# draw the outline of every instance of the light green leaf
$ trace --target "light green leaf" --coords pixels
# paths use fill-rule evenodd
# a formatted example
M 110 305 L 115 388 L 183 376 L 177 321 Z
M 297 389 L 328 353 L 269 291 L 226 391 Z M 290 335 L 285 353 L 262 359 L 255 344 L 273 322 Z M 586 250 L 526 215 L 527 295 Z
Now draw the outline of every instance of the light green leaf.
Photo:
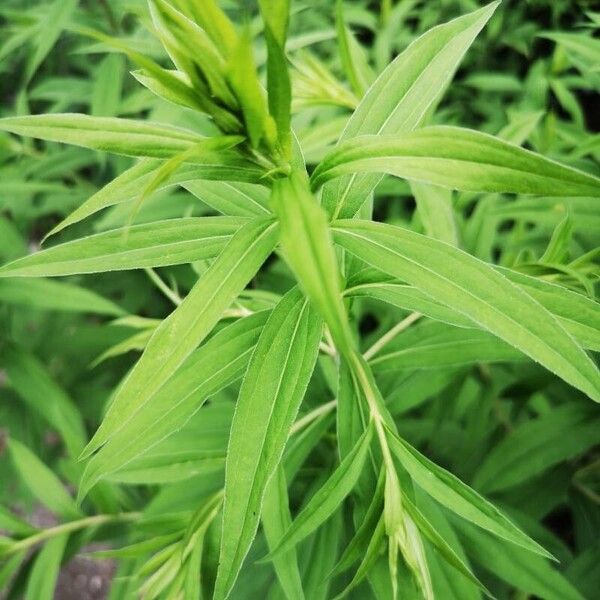
M 378 135 L 358 137 L 337 147 L 322 161 L 314 172 L 311 181 L 314 190 L 327 181 L 342 175 L 363 172 L 386 173 L 408 179 L 463 191 L 532 194 L 554 196 L 581 196 L 600 197 L 600 178 L 567 166 L 484 133 L 456 127 L 432 126 L 398 136 Z
M 147 401 L 174 373 L 194 349 L 212 330 L 224 311 L 244 288 L 274 248 L 277 237 L 277 225 L 270 219 L 257 219 L 242 227 L 176 310 L 157 328 L 144 353 L 116 394 L 103 421 L 85 451 L 83 456 L 89 456 L 125 425 Z
M 498 536 L 536 554 L 544 556 L 550 556 L 548 552 L 525 534 L 494 506 L 452 474 L 429 460 L 406 442 L 388 430 L 388 437 L 390 448 L 416 484 L 441 504 L 465 519 Z
M 278 138 L 284 158 L 289 159 L 291 154 L 291 102 L 292 96 L 290 78 L 285 50 L 288 27 L 290 0 L 279 0 L 275 2 L 271 0 L 259 0 L 259 4 L 264 23 L 267 48 L 267 86 L 269 111 L 276 125 Z
M 280 460 L 315 364 L 322 333 L 322 323 L 297 288 L 286 295 L 274 309 L 260 337 L 243 382 L 233 419 L 227 455 L 223 517 L 223 527 L 219 566 L 215 588 L 215 598 L 226 598 L 230 592 L 257 530 L 265 489 Z
M 308 188 L 308 182 L 303 174 L 294 171 L 290 177 L 275 180 L 271 200 L 273 209 L 279 218 L 281 229 L 281 243 L 285 258 L 295 274 L 300 285 L 308 296 L 314 302 L 329 328 L 339 351 L 349 356 L 354 345 L 341 295 L 341 276 L 325 214 Z
M 118 472 L 136 458 L 142 456 L 162 440 L 182 427 L 200 408 L 209 396 L 241 377 L 263 326 L 267 319 L 268 311 L 264 311 L 235 322 L 218 333 L 190 355 L 165 384 L 141 405 L 134 419 L 128 420 L 88 462 L 79 487 L 79 495 L 84 496 L 95 483 L 110 474 Z
M 253 53 L 252 39 L 249 31 L 246 28 L 239 39 L 238 45 L 230 61 L 228 71 L 228 80 L 236 96 L 240 102 L 246 128 L 251 145 L 255 148 L 259 147 L 261 140 L 266 133 L 268 141 L 272 142 L 275 134 L 274 124 L 270 121 L 266 101 L 258 79 Z
M 87 289 L 71 284 L 40 279 L 21 279 L 7 278 L 0 281 L 0 304 L 2 303 L 39 309 L 81 313 L 93 313 L 102 315 L 123 316 L 126 312 L 114 303 Z
M 487 264 L 453 247 L 399 227 L 369 222 L 347 220 L 338 222 L 334 225 L 334 237 L 344 248 L 374 266 L 413 285 L 436 300 L 461 313 L 532 358 L 590 396 L 593 400 L 600 401 L 600 373 L 586 353 L 542 305 Z
M 371 134 L 399 134 L 411 131 L 421 125 L 424 118 L 436 105 L 446 89 L 463 57 L 475 38 L 494 12 L 500 2 L 493 2 L 485 7 L 430 30 L 417 39 L 388 66 L 369 89 L 364 98 L 350 119 L 339 141 L 343 143 L 356 137 Z M 380 175 L 362 174 L 349 176 L 327 185 L 323 191 L 323 205 L 329 214 L 336 218 L 353 217 L 381 179 Z
M 465 316 L 435 301 L 429 296 L 413 286 L 387 281 L 376 282 L 370 281 L 363 283 L 358 282 L 344 291 L 344 296 L 350 298 L 359 297 L 373 298 L 407 310 L 421 313 L 427 317 L 459 327 L 468 328 L 477 326 Z
M 249 183 L 237 182 L 201 180 L 203 181 L 192 181 L 183 183 L 183 187 L 199 199 L 224 215 L 241 216 L 249 216 L 264 215 L 269 213 L 268 204 L 269 192 L 267 188 Z
M 8 444 L 9 452 L 17 473 L 38 501 L 56 513 L 66 518 L 77 518 L 81 516 L 73 498 L 68 493 L 65 487 L 49 467 L 44 464 L 29 448 L 10 437 Z
M 352 450 L 346 456 L 321 488 L 313 495 L 289 528 L 276 548 L 267 558 L 271 559 L 295 546 L 328 519 L 337 511 L 356 484 L 363 468 L 368 452 L 373 431 L 373 427 L 369 425 Z
M 69 536 L 68 534 L 60 534 L 47 542 L 39 552 L 34 561 L 32 569 L 29 576 L 25 593 L 24 600 L 52 600 L 55 596 L 55 587 L 59 572 L 59 569 Z
M 93 117 L 81 114 L 67 113 L 0 118 L 0 130 L 12 133 L 50 141 L 70 144 L 98 150 L 131 156 L 141 156 L 159 158 L 168 158 L 186 150 L 201 142 L 204 138 L 196 133 L 169 125 L 155 124 L 138 120 L 131 120 L 108 117 Z
M 0 268 L 0 277 L 42 277 L 166 266 L 187 263 L 214 257 L 220 253 L 232 236 L 248 220 L 229 217 L 203 217 L 174 219 L 133 226 L 101 233 L 58 245 L 17 260 Z

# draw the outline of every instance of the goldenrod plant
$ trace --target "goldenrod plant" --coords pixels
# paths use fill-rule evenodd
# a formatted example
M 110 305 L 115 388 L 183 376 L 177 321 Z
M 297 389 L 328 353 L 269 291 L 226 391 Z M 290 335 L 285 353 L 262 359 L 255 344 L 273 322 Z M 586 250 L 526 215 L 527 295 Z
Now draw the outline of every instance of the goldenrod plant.
M 597 120 L 600 16 L 581 3 L 384 0 L 374 2 L 261 0 L 256 3 L 212 0 L 56 0 L 46 3 L 11 1 L 1 7 L 0 239 L 0 416 L 3 460 L 0 499 L 0 585 L 8 598 L 52 599 L 62 566 L 79 553 L 118 564 L 107 598 L 119 599 L 457 599 L 537 597 L 553 600 L 593 599 L 598 581 L 600 376 L 593 352 L 600 351 L 600 314 L 597 301 L 600 184 Z M 28 517 L 43 504 L 54 522 L 40 527 Z

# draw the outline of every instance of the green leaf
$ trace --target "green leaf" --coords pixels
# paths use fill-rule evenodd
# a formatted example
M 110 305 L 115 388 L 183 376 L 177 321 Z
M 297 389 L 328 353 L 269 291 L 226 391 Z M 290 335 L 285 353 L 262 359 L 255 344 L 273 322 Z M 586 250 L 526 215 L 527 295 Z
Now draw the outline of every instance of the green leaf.
M 375 373 L 408 369 L 440 369 L 450 367 L 480 363 L 512 361 L 521 361 L 525 359 L 522 353 L 496 337 L 484 331 L 450 328 L 445 335 L 433 337 L 432 339 L 423 338 L 419 343 L 410 347 L 379 354 L 369 362 Z
M 556 284 L 533 277 L 505 268 L 497 267 L 500 273 L 519 286 L 548 310 L 557 317 L 562 326 L 585 347 L 591 350 L 600 351 L 600 313 L 598 302 L 583 295 Z
M 269 560 L 295 546 L 328 519 L 337 511 L 356 484 L 364 465 L 368 452 L 374 427 L 369 426 L 361 436 L 352 450 L 346 456 L 320 489 L 313 495 L 289 528 L 278 545 L 267 558 Z
M 78 456 L 86 444 L 87 436 L 82 417 L 71 399 L 57 384 L 52 378 L 42 363 L 33 355 L 18 346 L 6 344 L 0 350 L 0 363 L 5 371 L 11 385 L 34 413 L 41 416 L 52 427 L 60 434 L 63 439 L 69 455 L 74 458 Z
M 376 282 L 370 281 L 363 283 L 357 281 L 355 285 L 347 288 L 344 292 L 344 296 L 350 298 L 357 298 L 364 297 L 382 301 L 403 309 L 421 313 L 427 317 L 459 327 L 468 328 L 477 326 L 465 316 L 434 300 L 429 296 L 413 286 L 387 281 Z
M 220 8 L 216 0 L 188 0 L 189 10 L 198 24 L 203 28 L 214 43 L 217 48 L 224 50 L 227 55 L 235 50 L 237 35 L 234 27 L 224 11 Z
M 0 303 L 54 311 L 59 311 L 81 313 L 93 313 L 101 315 L 123 316 L 126 312 L 114 303 L 87 289 L 71 284 L 40 279 L 21 279 L 7 278 L 0 281 Z
M 79 3 L 79 0 L 55 0 L 50 7 L 44 18 L 40 20 L 39 26 L 39 33 L 35 37 L 35 51 L 30 55 L 25 68 L 25 86 L 29 83 L 42 63 L 50 52 L 68 23 L 69 19 Z
M 238 182 L 216 181 L 202 180 L 204 181 L 192 181 L 183 183 L 183 187 L 203 202 L 224 215 L 241 216 L 263 216 L 269 213 L 268 205 L 269 191 L 264 187 L 248 183 Z
M 593 65 L 597 65 L 600 61 L 600 41 L 588 35 L 578 33 L 558 32 L 541 33 L 539 36 L 552 40 L 575 54 L 580 56 L 588 61 Z
M 226 217 L 203 217 L 174 219 L 133 226 L 101 233 L 58 245 L 17 260 L 0 268 L 0 277 L 45 277 L 164 266 L 187 263 L 214 257 L 220 253 L 235 232 L 246 223 L 245 219 Z
M 374 266 L 413 285 L 436 300 L 459 312 L 521 351 L 587 394 L 596 401 L 600 401 L 600 374 L 593 362 L 553 316 L 525 292 L 484 262 L 448 245 L 396 226 L 351 220 L 337 222 L 334 227 L 334 237 L 344 248 Z
M 454 246 L 458 246 L 458 233 L 452 203 L 452 193 L 448 190 L 438 187 L 415 182 L 411 182 L 411 187 L 416 203 L 418 212 L 424 227 L 425 233 L 429 236 Z
M 495 507 L 476 492 L 452 474 L 429 460 L 406 442 L 388 430 L 388 437 L 390 448 L 416 484 L 441 504 L 465 519 L 502 538 L 535 554 L 550 557 L 548 552 L 525 534 Z
M 7 117 L 0 120 L 0 130 L 49 141 L 71 144 L 88 148 L 130 156 L 141 156 L 159 158 L 168 158 L 186 150 L 201 142 L 204 138 L 196 133 L 169 125 L 155 124 L 138 120 L 119 119 L 110 117 L 91 117 L 83 114 L 67 113 L 25 116 L 21 117 Z
M 265 489 L 279 462 L 315 364 L 322 333 L 322 323 L 300 292 L 295 288 L 286 295 L 274 309 L 259 339 L 241 388 L 232 424 L 227 455 L 222 538 L 218 573 L 215 588 L 215 598 L 226 598 L 230 592 L 257 530 Z
M 371 134 L 403 134 L 420 126 L 424 118 L 436 105 L 445 91 L 465 53 L 500 3 L 494 2 L 485 7 L 430 30 L 417 39 L 386 68 L 367 92 L 364 98 L 350 119 L 339 141 L 340 145 L 356 137 Z M 380 180 L 380 175 L 352 175 L 341 180 L 327 185 L 323 191 L 323 205 L 328 213 L 335 218 L 349 218 L 356 213 Z
M 134 418 L 127 421 L 87 463 L 79 488 L 79 494 L 82 498 L 99 480 L 121 469 L 151 449 L 162 440 L 185 425 L 188 420 L 199 410 L 208 397 L 242 376 L 261 330 L 267 320 L 268 310 L 239 320 L 220 331 L 188 357 L 167 382 L 141 405 Z
M 16 470 L 22 480 L 39 502 L 63 517 L 76 519 L 81 516 L 73 498 L 69 495 L 63 484 L 50 469 L 27 447 L 11 437 L 7 444 L 10 455 Z
M 29 577 L 25 593 L 24 600 L 52 600 L 55 596 L 55 588 L 60 566 L 69 536 L 68 534 L 61 534 L 49 540 L 39 552 L 34 562 Z
M 558 463 L 574 458 L 600 442 L 600 417 L 589 405 L 565 404 L 534 420 L 527 421 L 513 430 L 491 450 L 484 459 L 473 480 L 474 487 L 488 494 L 509 488 L 529 480 Z
M 152 337 L 144 353 L 116 394 L 102 423 L 87 447 L 83 456 L 89 456 L 125 425 L 158 389 L 168 380 L 197 346 L 212 330 L 224 311 L 244 288 L 274 248 L 277 237 L 277 225 L 270 219 L 257 219 L 241 228 L 175 311 L 161 323 Z
M 285 49 L 288 27 L 290 0 L 279 0 L 275 2 L 271 0 L 259 0 L 259 4 L 264 23 L 267 48 L 267 86 L 269 111 L 276 125 L 280 145 L 285 158 L 289 160 L 291 153 L 291 101 L 292 97 L 291 84 Z
M 289 502 L 287 484 L 284 467 L 280 464 L 267 486 L 264 498 L 261 519 L 269 550 L 274 549 L 292 523 L 289 507 Z M 280 585 L 288 600 L 303 600 L 305 596 L 302 587 L 302 581 L 298 566 L 297 551 L 293 548 L 286 553 L 273 558 L 273 565 Z
M 359 45 L 354 38 L 353 34 L 346 26 L 344 21 L 343 4 L 343 0 L 336 0 L 336 29 L 337 39 L 340 57 L 344 71 L 354 93 L 360 98 L 365 94 L 365 92 L 372 82 L 373 74 Z
M 274 211 L 279 218 L 281 230 L 281 244 L 285 258 L 292 269 L 300 285 L 311 300 L 314 302 L 330 330 L 336 344 L 341 352 L 349 355 L 354 345 L 341 295 L 341 276 L 325 213 L 309 190 L 306 178 L 303 174 L 295 172 L 288 178 L 279 179 L 274 182 L 271 203 Z
M 518 548 L 512 547 L 508 548 L 499 540 L 463 521 L 453 519 L 452 521 L 463 545 L 470 556 L 487 571 L 492 573 L 524 592 L 549 600 L 584 600 L 575 587 L 544 558 L 533 555 Z
M 463 191 L 532 194 L 554 196 L 581 196 L 600 197 L 600 178 L 567 166 L 484 133 L 456 127 L 432 126 L 398 136 L 380 135 L 362 136 L 340 145 L 324 158 L 312 175 L 311 184 L 315 190 L 328 180 L 343 175 L 362 172 L 386 173 L 403 178 Z
M 268 141 L 273 141 L 274 131 L 270 132 L 269 128 L 274 129 L 270 122 L 266 102 L 257 75 L 253 54 L 252 39 L 249 32 L 246 28 L 239 39 L 238 45 L 230 61 L 228 71 L 228 80 L 240 103 L 248 136 L 251 144 L 254 148 L 258 148 L 263 135 L 267 134 Z

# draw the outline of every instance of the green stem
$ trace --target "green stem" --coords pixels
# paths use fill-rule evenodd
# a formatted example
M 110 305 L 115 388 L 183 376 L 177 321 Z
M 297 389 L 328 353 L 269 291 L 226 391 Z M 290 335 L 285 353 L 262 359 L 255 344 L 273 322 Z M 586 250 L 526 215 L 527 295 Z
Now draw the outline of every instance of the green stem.
M 4 556 L 7 556 L 28 549 L 37 544 L 62 534 L 68 533 L 89 527 L 95 527 L 110 523 L 128 521 L 133 521 L 139 518 L 141 513 L 134 512 L 130 513 L 123 513 L 112 515 L 98 515 L 87 517 L 42 530 L 37 533 L 14 544 L 5 550 Z
M 393 327 L 370 347 L 363 355 L 365 360 L 369 360 L 398 335 L 419 319 L 422 315 L 417 312 L 413 312 Z

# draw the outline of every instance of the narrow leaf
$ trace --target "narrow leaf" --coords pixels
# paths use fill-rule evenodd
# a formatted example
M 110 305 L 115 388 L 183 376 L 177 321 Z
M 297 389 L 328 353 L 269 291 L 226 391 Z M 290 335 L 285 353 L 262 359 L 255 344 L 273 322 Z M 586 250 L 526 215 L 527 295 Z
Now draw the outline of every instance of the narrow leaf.
M 416 484 L 440 503 L 463 518 L 500 537 L 536 554 L 549 557 L 549 553 L 525 534 L 495 507 L 476 492 L 453 475 L 428 459 L 399 437 L 389 432 L 388 438 L 391 449 L 402 465 L 408 472 Z
M 352 220 L 338 222 L 334 228 L 334 238 L 347 250 L 380 269 L 413 285 L 436 300 L 461 313 L 521 351 L 587 394 L 596 401 L 600 401 L 600 372 L 585 352 L 542 305 L 487 264 L 453 247 L 396 226 Z
M 243 382 L 233 419 L 227 455 L 222 539 L 218 574 L 215 586 L 215 598 L 225 598 L 230 592 L 257 530 L 265 489 L 279 462 L 315 364 L 322 332 L 322 322 L 299 291 L 295 289 L 286 295 L 274 309 L 260 337 Z
M 244 226 L 234 237 L 176 310 L 157 328 L 144 353 L 116 394 L 103 421 L 84 452 L 84 456 L 88 456 L 101 446 L 133 417 L 139 409 L 171 376 L 195 348 L 211 331 L 225 310 L 251 279 L 275 246 L 278 229 L 271 219 L 257 219 Z
M 339 508 L 356 484 L 366 460 L 373 431 L 373 427 L 369 426 L 358 441 L 352 451 L 347 455 L 325 483 L 312 497 L 294 521 L 275 550 L 267 558 L 269 559 L 295 546 L 328 519 Z
M 557 162 L 484 133 L 456 127 L 432 126 L 399 136 L 362 136 L 338 146 L 319 164 L 312 177 L 313 190 L 329 180 L 342 175 L 362 172 L 371 173 L 386 173 L 407 179 L 463 191 L 532 194 L 554 196 L 581 196 L 600 197 L 600 178 Z
M 217 256 L 238 229 L 246 223 L 245 219 L 226 217 L 203 217 L 174 219 L 133 226 L 85 237 L 44 250 L 17 260 L 0 268 L 0 277 L 45 277 L 164 266 L 188 263 Z

